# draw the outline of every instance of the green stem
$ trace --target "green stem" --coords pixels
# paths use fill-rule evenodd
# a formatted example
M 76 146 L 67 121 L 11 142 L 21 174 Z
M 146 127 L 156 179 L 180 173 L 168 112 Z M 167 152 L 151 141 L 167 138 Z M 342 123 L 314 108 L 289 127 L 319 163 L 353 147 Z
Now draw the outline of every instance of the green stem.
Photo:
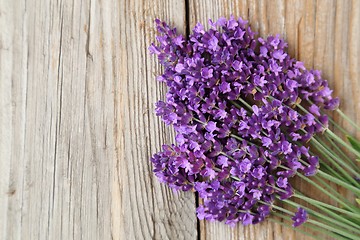
M 259 203 L 261 203 L 265 205 L 267 205 L 273 208 L 281 211 L 291 216 L 294 216 L 294 213 L 292 211 L 288 210 L 276 205 L 270 204 L 266 202 L 259 200 Z
M 313 137 L 312 139 L 317 145 L 321 145 L 323 150 L 335 161 L 340 164 L 345 168 L 349 170 L 350 172 L 356 176 L 357 176 L 360 174 L 354 170 L 353 167 L 352 167 L 347 164 L 342 160 L 341 160 L 339 156 L 335 153 L 321 140 Z
M 342 197 L 341 195 L 336 192 L 337 196 L 332 195 L 331 193 L 327 191 L 322 187 L 307 177 L 298 172 L 297 171 L 296 175 L 314 186 L 320 190 L 332 199 L 335 200 L 340 204 L 341 204 L 346 207 L 351 211 L 358 213 L 360 213 L 358 210 L 360 210 L 359 209 L 351 207 L 351 204 L 346 199 L 347 203 L 346 203 L 341 199 L 338 197 Z M 274 186 L 271 186 L 270 184 L 270 186 L 275 188 L 280 191 L 285 191 Z M 283 167 L 284 169 L 288 169 L 289 168 Z M 317 180 L 321 180 L 320 178 Z M 347 204 L 350 204 L 350 207 L 349 205 Z M 281 165 L 280 167 L 282 167 Z
M 322 210 L 328 214 L 333 216 L 334 217 L 338 217 L 342 218 L 342 220 L 347 222 L 348 224 L 352 225 L 357 228 L 360 229 L 360 226 L 344 218 L 340 215 L 328 210 L 329 209 L 336 210 L 334 211 L 340 212 L 349 216 L 360 219 L 360 214 L 353 213 L 326 203 L 304 196 L 305 195 L 295 193 L 293 196 L 296 198 L 302 199 L 303 200 L 307 202 L 316 207 L 320 208 L 320 206 L 325 208 L 323 209 Z
M 323 202 L 315 200 L 311 198 L 304 196 L 305 195 L 295 193 L 293 196 L 297 198 L 301 199 L 310 203 L 313 205 L 320 205 L 330 209 L 332 209 L 339 212 L 343 213 L 356 218 L 360 218 L 360 214 L 353 213 L 345 210 Z M 360 227 L 359 225 L 358 227 Z
M 230 104 L 231 103 L 236 107 L 239 109 L 242 109 L 243 107 L 235 101 L 234 100 L 230 100 Z
M 321 113 L 328 116 L 328 120 L 338 129 L 344 134 L 347 135 L 348 133 L 345 129 L 334 121 L 331 116 L 327 114 L 322 111 L 321 112 Z M 310 104 L 315 104 L 310 100 L 308 98 L 307 102 Z
M 321 176 L 330 181 L 335 183 L 348 189 L 354 193 L 358 196 L 360 196 L 360 189 L 355 187 L 354 186 L 340 180 L 320 170 L 319 169 L 318 174 Z
M 297 175 L 301 178 L 308 182 L 323 192 L 330 197 L 335 200 L 339 203 L 343 205 L 349 209 L 353 209 L 350 206 L 343 201 L 338 198 L 327 191 L 325 191 L 323 187 L 320 186 L 313 181 L 301 174 L 302 173 L 297 172 Z M 318 171 L 322 173 L 320 174 L 327 174 L 323 177 L 326 179 L 331 180 L 329 179 L 330 177 L 333 181 L 331 182 L 334 182 L 342 186 L 341 183 L 346 183 L 340 180 L 338 180 L 330 175 L 325 173 L 320 170 Z M 223 152 L 221 152 L 219 153 L 231 159 L 233 159 L 232 157 Z M 348 185 L 352 187 L 348 190 L 353 190 L 355 189 L 360 192 L 360 190 L 359 190 L 354 187 L 350 185 Z M 278 167 L 281 167 L 285 169 L 285 170 L 289 170 L 290 169 L 286 167 L 281 165 Z M 236 180 L 240 181 L 240 179 L 233 176 L 229 176 L 232 178 Z M 299 159 L 303 164 L 308 164 L 306 163 L 300 159 Z
M 336 112 L 342 117 L 346 120 L 358 130 L 360 131 L 360 127 L 348 117 L 346 116 L 348 115 L 344 114 L 339 108 L 335 110 L 337 111 Z
M 355 208 L 357 207 L 352 206 L 352 202 L 351 204 L 348 199 L 344 198 L 344 196 L 342 195 L 334 189 L 322 179 L 318 176 L 315 176 L 315 178 L 318 182 L 322 184 L 324 186 L 321 186 L 314 182 L 315 185 L 317 185 L 317 188 L 333 199 L 346 208 L 350 211 L 355 212 L 360 214 L 360 208 Z M 329 193 L 331 192 L 337 197 L 331 197 L 333 196 Z M 324 190 L 327 189 L 328 191 Z M 310 179 L 309 181 L 311 181 Z M 341 201 L 340 199 L 341 197 Z
M 353 240 L 359 239 L 358 238 L 358 236 L 356 236 L 347 232 L 337 229 L 334 228 L 326 225 L 322 223 L 315 221 L 311 219 L 309 219 L 308 222 L 323 228 L 337 233 L 342 235 L 343 236 L 347 237 Z
M 329 121 L 338 129 L 344 134 L 347 135 L 348 133 L 345 129 L 338 124 L 329 116 L 328 117 Z
M 353 235 L 343 231 L 340 229 L 338 229 L 334 226 L 330 227 L 315 220 L 309 219 L 307 219 L 307 223 L 308 222 L 321 227 L 328 230 L 339 233 L 340 234 L 348 237 L 352 239 Z M 288 210 L 281 207 L 275 205 L 271 205 L 273 208 L 281 211 L 291 216 L 295 215 L 294 214 L 294 213 Z M 298 207 L 300 205 L 291 202 L 289 201 L 292 206 Z M 288 201 L 287 203 L 289 204 Z
M 334 140 L 330 139 L 326 134 L 325 137 L 335 150 L 339 153 L 340 153 L 343 158 L 346 159 L 349 164 L 351 164 L 352 167 L 358 170 L 360 170 L 358 166 L 354 163 L 354 161 L 347 156 L 333 141 Z
M 319 226 L 324 228 L 338 233 L 344 236 L 346 236 L 350 238 L 351 239 L 356 239 L 354 235 L 348 232 L 337 228 L 337 226 L 343 226 L 344 228 L 344 224 L 337 221 L 331 221 L 335 219 L 330 219 L 330 218 L 322 214 L 320 214 L 310 209 L 305 207 L 300 204 L 295 203 L 289 200 L 284 200 L 282 201 L 292 206 L 297 208 L 299 207 L 303 208 L 307 210 L 309 214 L 313 215 L 315 217 L 323 219 L 326 222 L 330 223 L 331 226 L 328 225 L 315 220 L 316 219 L 308 219 L 307 222 L 312 223 Z
M 316 149 L 323 155 L 328 158 L 326 159 L 331 162 L 343 175 L 345 177 L 351 182 L 357 185 L 359 184 L 356 180 L 345 171 L 344 168 L 340 167 L 339 164 L 340 164 L 347 167 L 347 163 L 346 165 L 343 161 L 338 161 L 338 159 L 328 151 L 326 147 L 325 147 L 319 142 L 314 138 L 311 138 L 311 143 L 315 144 L 317 147 Z
M 314 200 L 312 201 L 321 203 L 325 206 L 329 206 L 329 208 L 331 208 L 340 212 L 345 213 L 352 216 L 356 217 L 360 217 L 360 215 L 359 214 L 355 214 L 358 213 L 360 213 L 359 209 L 355 208 L 355 209 L 351 207 L 346 203 L 344 201 L 333 195 L 322 187 L 313 181 L 298 172 L 297 173 L 296 175 L 314 186 L 320 190 L 332 199 L 337 201 L 338 203 L 343 205 L 343 206 L 348 208 L 351 212 L 351 210 L 355 212 L 357 212 L 356 213 L 354 213 L 341 209 L 331 205 Z M 231 178 L 237 181 L 241 181 L 242 180 L 234 176 L 230 175 L 230 179 Z M 280 191 L 284 191 L 282 189 L 278 188 L 275 186 L 271 186 Z M 285 169 L 287 170 L 290 169 L 281 165 L 280 165 L 280 167 L 281 167 Z M 223 155 L 232 158 L 226 154 L 222 152 L 220 153 L 223 154 Z M 337 196 L 341 196 L 340 194 Z
M 328 184 L 325 184 L 325 183 L 322 179 L 317 176 L 314 177 L 318 180 L 318 181 L 322 183 L 326 186 L 325 188 L 321 186 L 307 177 L 299 173 L 296 174 L 305 181 L 312 185 L 322 192 L 328 196 L 332 199 L 337 201 L 340 204 L 350 210 L 355 210 L 350 206 L 352 205 L 350 203 L 345 203 L 345 201 L 339 198 L 341 195 L 336 192 L 335 189 L 333 193 L 333 194 L 331 194 L 330 191 L 326 191 L 326 188 L 330 188 L 332 191 L 333 189 L 328 186 Z M 338 194 L 336 197 L 334 194 Z
M 320 169 L 326 170 L 329 174 L 330 174 L 344 181 L 347 181 L 347 179 L 346 177 L 342 175 L 331 166 L 323 160 L 320 158 L 319 157 Z M 310 150 L 309 149 L 309 153 L 314 156 L 316 156 L 319 154 L 316 154 Z M 336 165 L 334 166 L 341 168 L 340 165 L 338 165 L 335 161 Z M 314 144 L 313 146 L 315 147 Z
M 330 211 L 326 208 L 322 206 L 318 205 L 316 207 L 324 212 L 327 212 L 329 215 L 330 216 L 339 220 L 343 222 L 349 226 L 351 225 L 352 226 L 351 229 L 358 229 L 354 232 L 356 232 L 360 233 L 360 231 L 359 227 L 360 227 L 359 223 L 354 221 L 354 218 L 350 218 L 334 212 Z
M 309 203 L 315 207 L 322 210 L 326 213 L 334 217 L 339 220 L 339 221 L 332 219 L 334 221 L 330 221 L 328 216 L 325 215 L 319 212 L 315 211 L 300 204 L 291 201 L 287 199 L 283 200 L 282 201 L 296 207 L 300 207 L 305 209 L 310 213 L 315 216 L 331 223 L 334 223 L 338 225 L 353 231 L 360 233 L 360 226 L 355 224 L 355 228 L 351 226 L 347 225 L 343 222 L 349 222 L 347 219 L 321 206 L 326 206 L 338 211 L 345 212 L 348 214 L 351 214 L 351 216 L 355 216 L 356 218 L 360 218 L 360 215 L 355 214 L 325 203 L 309 198 L 305 196 L 300 193 L 298 194 L 294 193 L 293 197 L 301 199 Z M 275 189 L 279 191 L 284 192 L 284 190 L 276 187 L 274 187 Z M 350 222 L 350 225 L 354 224 Z
M 251 113 L 253 111 L 252 108 L 246 101 L 239 97 L 238 100 L 248 108 Z
M 353 227 L 345 223 L 343 218 L 340 218 L 340 220 L 338 220 L 334 218 L 330 218 L 329 216 L 322 214 L 319 212 L 313 210 L 300 204 L 298 204 L 289 200 L 282 200 L 286 203 L 290 205 L 298 208 L 300 207 L 306 210 L 309 215 L 317 218 L 323 223 L 325 223 L 330 226 L 336 227 L 340 227 L 345 230 L 360 233 L 359 229 Z
M 360 153 L 359 153 L 355 150 L 353 148 L 340 138 L 328 128 L 321 123 L 321 122 L 316 119 L 316 121 L 322 125 L 325 129 L 324 133 L 325 132 L 326 133 L 340 144 L 347 148 L 349 151 L 353 152 L 356 156 L 360 157 Z M 297 107 L 306 113 L 309 113 L 308 110 L 303 107 L 299 104 L 298 103 Z M 347 118 L 350 122 L 351 121 L 344 113 L 343 116 Z M 341 111 L 337 109 L 339 111 L 342 113 Z M 356 124 L 355 125 L 356 127 Z
M 236 139 L 241 141 L 245 141 L 246 140 L 242 138 L 237 135 L 233 134 L 230 134 L 230 136 Z
M 360 153 L 356 151 L 353 147 L 349 145 L 343 140 L 334 133 L 329 129 L 327 128 L 325 131 L 329 136 L 340 144 L 342 145 L 358 157 L 360 157 Z
M 206 123 L 201 121 L 201 120 L 198 119 L 193 117 L 193 120 L 201 124 L 205 125 Z
M 335 170 L 325 162 L 321 159 L 319 159 L 320 167 L 320 169 L 324 169 L 322 170 L 327 171 L 327 173 L 344 181 L 348 181 L 347 180 L 344 176 L 340 175 L 340 173 Z
M 343 145 L 357 156 L 360 157 L 360 154 L 348 144 L 331 131 L 328 127 L 324 126 L 320 121 L 316 119 L 316 121 L 322 125 L 325 129 L 325 133 L 327 133 L 327 135 L 332 136 L 334 140 Z M 325 135 L 326 137 L 333 146 L 344 156 L 353 167 L 359 170 L 358 166 L 348 157 L 344 154 L 344 152 L 340 150 L 341 149 L 335 145 L 329 138 L 329 137 Z M 350 135 L 349 134 L 348 132 L 329 117 L 330 123 L 331 121 L 334 125 L 336 127 L 346 135 Z M 342 114 L 340 115 L 342 116 L 349 121 L 356 127 L 360 130 L 360 128 L 350 119 L 344 114 L 342 113 L 340 109 L 335 110 Z M 309 113 L 307 110 L 300 105 L 297 106 L 303 111 L 307 113 Z M 310 101 L 309 102 L 310 104 L 314 104 Z
M 313 238 L 314 239 L 318 240 L 322 240 L 322 238 L 320 238 L 311 234 L 310 233 L 305 231 L 298 228 L 296 228 L 292 227 L 292 225 L 288 223 L 280 221 L 275 219 L 269 218 L 268 220 L 271 222 L 273 222 L 282 226 L 284 226 L 292 229 L 300 233 Z M 283 215 L 285 216 L 280 218 L 284 218 L 282 219 L 286 220 L 285 217 L 287 216 Z
M 337 141 L 346 147 L 358 156 L 360 156 L 360 154 L 355 150 L 347 144 L 340 138 L 329 129 L 316 119 L 316 121 L 322 125 L 325 129 L 325 133 L 326 133 L 334 138 L 333 139 Z M 320 142 L 320 146 L 327 151 L 330 156 L 336 161 L 337 161 L 355 175 L 357 176 L 360 174 L 355 171 L 354 171 L 353 167 L 348 166 L 344 161 L 340 160 L 339 161 L 339 156 L 335 155 L 338 158 L 334 157 L 334 152 L 330 150 L 326 146 L 328 145 L 324 144 L 321 144 Z M 309 113 L 308 110 L 303 107 L 299 104 L 297 104 L 297 107 L 306 113 Z M 359 186 L 360 186 L 360 184 L 354 179 L 350 176 L 349 175 L 349 180 L 353 182 L 355 184 Z M 343 171 L 344 172 L 342 168 L 340 168 L 342 172 Z M 303 131 L 306 133 L 306 132 L 304 129 Z M 314 139 L 313 137 L 312 140 Z
M 316 231 L 320 233 L 334 238 L 334 239 L 341 240 L 348 240 L 348 238 L 345 238 L 331 231 L 324 231 L 324 229 L 318 227 L 311 224 L 307 222 L 306 221 L 303 225 L 303 226 L 311 229 Z M 289 216 L 285 215 L 281 213 L 276 212 L 272 212 L 273 215 L 285 220 L 288 220 Z M 295 230 L 297 229 L 296 227 Z
M 325 133 L 328 133 L 332 138 L 345 147 L 350 151 L 354 153 L 357 157 L 360 157 L 360 153 L 359 153 L 350 146 L 344 141 L 335 134 L 328 128 L 321 123 L 317 118 L 316 121 L 322 125 L 325 129 Z M 359 130 L 360 130 L 360 127 L 358 126 L 339 109 L 335 110 L 345 119 L 348 121 Z M 299 104 L 296 104 L 296 106 L 304 112 L 307 113 L 309 113 L 310 112 Z M 273 99 L 275 98 L 271 96 L 267 96 L 271 99 Z M 285 106 L 289 107 L 286 105 L 285 105 Z M 261 90 L 260 91 L 261 93 Z

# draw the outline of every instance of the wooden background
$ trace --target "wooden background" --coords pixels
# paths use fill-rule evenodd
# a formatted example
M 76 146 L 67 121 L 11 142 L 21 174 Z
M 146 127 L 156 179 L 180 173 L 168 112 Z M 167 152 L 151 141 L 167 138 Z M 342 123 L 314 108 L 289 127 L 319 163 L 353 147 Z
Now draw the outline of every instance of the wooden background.
M 277 0 L 273 1 L 247 0 L 240 1 L 182 0 L 83 0 L 79 1 L 61 0 L 0 0 L 0 212 L 0 239 L 184 239 L 188 240 L 269 239 L 307 239 L 300 234 L 267 221 L 257 226 L 230 228 L 221 223 L 198 222 L 195 215 L 196 199 L 193 193 L 174 193 L 155 179 L 149 159 L 152 153 L 158 151 L 163 143 L 173 142 L 173 133 L 154 115 L 154 102 L 164 97 L 165 87 L 155 80 L 155 75 L 162 70 L 153 57 L 148 55 L 147 47 L 155 38 L 153 18 L 160 18 L 177 26 L 179 32 L 184 33 L 198 21 L 206 23 L 208 19 L 233 14 L 249 20 L 252 26 L 262 36 L 279 33 L 288 41 L 290 54 L 305 62 L 306 66 L 320 69 L 342 101 L 341 109 L 360 124 L 360 0 L 337 0 Z M 350 125 L 340 122 L 344 126 L 354 133 Z

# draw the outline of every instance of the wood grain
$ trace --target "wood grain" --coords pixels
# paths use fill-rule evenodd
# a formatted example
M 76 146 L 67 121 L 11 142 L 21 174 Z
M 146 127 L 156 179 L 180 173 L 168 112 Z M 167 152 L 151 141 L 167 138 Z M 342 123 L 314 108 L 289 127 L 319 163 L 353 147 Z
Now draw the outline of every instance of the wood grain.
M 114 121 L 113 78 L 111 68 L 112 53 L 110 47 L 111 31 L 103 27 L 111 22 L 104 9 L 109 9 L 110 5 L 106 4 L 100 7 L 96 2 L 64 1 L 34 1 L 30 4 L 26 1 L 2 1 L 1 6 L 1 71 L 4 75 L 1 79 L 1 105 L 6 111 L 1 114 L 1 155 L 2 169 L 6 174 L 2 175 L 1 204 L 1 239 L 109 239 L 111 235 L 110 227 L 111 183 L 111 170 L 114 146 L 113 129 Z
M 176 26 L 181 33 L 199 21 L 206 23 L 209 18 L 216 19 L 220 16 L 241 16 L 249 20 L 253 28 L 262 36 L 279 33 L 288 41 L 290 54 L 305 62 L 307 67 L 320 69 L 342 101 L 341 108 L 353 119 L 360 123 L 360 17 L 360 1 L 308 0 L 304 1 L 290 0 L 261 1 L 257 0 L 230 1 L 192 0 L 137 0 L 92 0 L 72 1 L 20 0 L 16 1 L 0 0 L 0 226 L 0 239 L 204 239 L 248 239 L 309 239 L 298 233 L 267 221 L 257 226 L 229 228 L 222 223 L 206 223 L 201 220 L 199 228 L 195 215 L 196 199 L 193 193 L 174 193 L 162 184 L 154 177 L 149 159 L 152 154 L 160 149 L 162 144 L 174 142 L 172 129 L 166 126 L 154 115 L 154 104 L 157 99 L 164 99 L 165 86 L 155 81 L 155 76 L 162 71 L 154 57 L 149 55 L 147 48 L 155 38 L 153 19 L 160 18 Z M 336 120 L 359 138 L 360 133 L 335 115 Z M 311 194 L 318 194 L 311 188 Z
M 152 173 L 152 168 L 149 160 L 152 154 L 160 150 L 160 145 L 174 142 L 174 136 L 170 128 L 165 126 L 154 114 L 154 103 L 160 99 L 164 99 L 165 85 L 156 82 L 155 77 L 160 73 L 160 69 L 154 56 L 150 56 L 147 49 L 151 42 L 155 41 L 154 19 L 158 18 L 173 24 L 183 33 L 185 29 L 185 6 L 184 1 L 121 1 L 120 20 L 120 76 L 118 88 L 120 92 L 120 105 L 119 114 L 114 118 L 119 119 L 116 136 L 118 160 L 116 166 L 113 188 L 113 212 L 112 210 L 114 239 L 196 239 L 197 236 L 194 193 L 174 193 L 168 188 L 161 184 Z

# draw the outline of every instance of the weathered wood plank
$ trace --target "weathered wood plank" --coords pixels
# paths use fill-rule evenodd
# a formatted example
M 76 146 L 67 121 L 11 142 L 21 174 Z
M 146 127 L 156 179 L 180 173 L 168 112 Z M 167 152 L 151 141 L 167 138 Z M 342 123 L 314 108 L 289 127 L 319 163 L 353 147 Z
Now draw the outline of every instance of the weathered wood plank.
M 111 27 L 110 2 L 99 3 L 94 1 L 85 2 L 75 1 L 38 1 L 2 1 L 1 6 L 1 85 L 1 107 L 6 110 L 1 116 L 1 156 L 2 168 L 1 204 L 1 239 L 109 239 L 111 235 L 111 219 L 110 215 L 111 197 L 111 169 L 114 150 L 113 130 L 114 126 L 114 109 L 111 40 L 119 37 L 112 36 Z
M 154 72 L 160 70 L 153 57 L 148 56 L 147 47 L 154 38 L 153 21 L 156 16 L 173 22 L 184 31 L 185 2 L 171 1 L 137 2 L 123 1 L 69 1 L 51 2 L 38 0 L 29 5 L 24 1 L 1 1 L 1 86 L 1 164 L 0 202 L 1 206 L 1 239 L 192 239 L 196 238 L 195 201 L 193 194 L 175 194 L 159 184 L 151 172 L 150 153 L 160 149 L 160 144 L 173 141 L 171 131 L 165 128 L 153 114 L 155 100 L 163 97 L 164 87 L 155 82 Z
M 190 22 L 190 28 L 198 22 L 206 24 L 209 18 L 216 19 L 221 16 L 240 16 L 248 20 L 253 28 L 262 36 L 278 33 L 288 41 L 290 54 L 304 62 L 307 67 L 322 70 L 324 77 L 328 80 L 336 95 L 340 96 L 342 103 L 341 107 L 353 119 L 360 123 L 360 106 L 359 102 L 360 82 L 359 74 L 360 58 L 360 42 L 353 39 L 359 34 L 360 28 L 360 5 L 359 1 L 315 1 L 311 0 L 303 1 L 287 1 L 283 0 L 269 1 L 254 0 L 246 1 L 212 1 L 208 0 L 200 1 L 190 0 L 189 10 Z M 245 227 L 239 226 L 233 230 L 221 223 L 210 223 L 201 221 L 201 239 L 311 239 L 291 230 L 272 223 L 266 222 L 256 226 Z M 316 196 L 319 192 L 302 183 L 295 185 L 307 190 L 311 196 Z M 355 130 L 348 123 L 340 122 L 355 134 Z M 329 201 L 325 196 L 322 200 Z
M 118 107 L 116 117 L 120 122 L 116 123 L 117 160 L 113 188 L 113 208 L 112 212 L 113 222 L 113 238 L 118 239 L 196 239 L 197 235 L 194 194 L 188 193 L 175 194 L 168 187 L 161 185 L 152 172 L 152 168 L 149 160 L 152 154 L 159 150 L 162 144 L 175 142 L 171 129 L 165 126 L 154 113 L 154 102 L 160 99 L 164 99 L 164 95 L 166 86 L 156 82 L 155 77 L 156 73 L 161 73 L 155 57 L 149 55 L 147 48 L 151 42 L 155 41 L 154 19 L 159 18 L 175 25 L 183 34 L 185 29 L 185 1 L 157 1 L 120 1 L 119 23 L 120 27 L 120 44 L 118 53 L 120 54 L 120 79 L 116 80 L 116 87 L 120 93 L 116 101 L 121 103 Z

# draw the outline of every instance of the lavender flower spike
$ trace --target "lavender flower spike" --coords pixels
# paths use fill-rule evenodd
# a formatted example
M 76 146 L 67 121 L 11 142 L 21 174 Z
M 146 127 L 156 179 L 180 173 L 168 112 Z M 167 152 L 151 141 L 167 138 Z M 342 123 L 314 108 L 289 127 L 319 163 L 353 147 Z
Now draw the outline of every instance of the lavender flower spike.
M 298 208 L 298 211 L 294 214 L 296 215 L 291 218 L 293 221 L 292 227 L 293 225 L 293 227 L 297 227 L 301 225 L 307 221 L 308 217 L 307 212 L 302 208 Z

